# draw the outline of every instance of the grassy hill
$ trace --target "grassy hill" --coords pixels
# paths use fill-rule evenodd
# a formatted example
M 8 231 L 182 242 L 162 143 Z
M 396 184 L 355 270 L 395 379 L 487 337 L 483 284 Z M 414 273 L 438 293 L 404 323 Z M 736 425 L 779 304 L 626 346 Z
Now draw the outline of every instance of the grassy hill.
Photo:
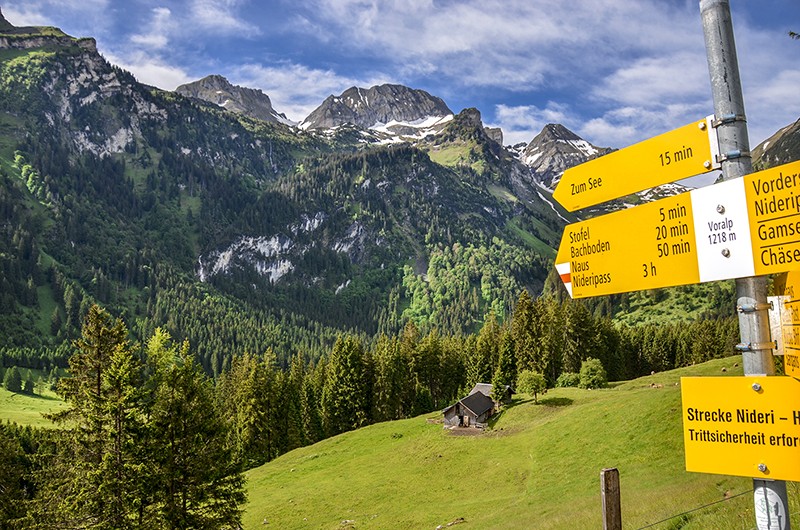
M 245 529 L 268 528 L 400 528 L 429 529 L 455 522 L 474 529 L 561 528 L 602 528 L 598 475 L 603 467 L 617 467 L 620 471 L 624 528 L 640 528 L 667 518 L 654 529 L 752 528 L 754 523 L 751 479 L 685 472 L 684 467 L 679 379 L 688 375 L 742 375 L 741 358 L 737 356 L 613 385 L 609 389 L 589 391 L 571 388 L 550 390 L 538 403 L 523 395 L 498 417 L 491 430 L 480 436 L 455 436 L 443 430 L 437 414 L 380 424 L 339 436 L 289 453 L 247 474 L 249 501 L 244 519 Z M 671 516 L 726 498 L 731 499 L 677 518 Z M 800 499 L 795 483 L 788 485 L 794 512 Z
M 28 425 L 38 427 L 52 427 L 53 423 L 42 416 L 43 413 L 54 412 L 63 407 L 64 403 L 53 391 L 37 389 L 35 395 L 8 392 L 5 388 L 0 387 L 0 422 L 12 422 L 22 425 Z

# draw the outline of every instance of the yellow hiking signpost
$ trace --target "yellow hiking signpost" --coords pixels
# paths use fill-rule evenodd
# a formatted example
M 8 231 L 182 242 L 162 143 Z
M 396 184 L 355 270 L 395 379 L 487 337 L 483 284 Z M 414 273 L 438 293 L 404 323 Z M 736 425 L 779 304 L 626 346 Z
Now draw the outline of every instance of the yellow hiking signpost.
M 800 381 L 787 377 L 750 376 L 740 377 L 681 377 L 684 443 L 686 470 L 688 471 L 794 481 L 800 480 Z
M 578 298 L 784 272 L 800 268 L 800 161 L 747 175 L 743 177 L 569 225 L 565 228 L 555 261 L 558 272 L 572 298 Z
M 778 313 L 772 335 L 778 345 L 775 355 L 784 355 L 784 370 L 787 375 L 800 379 L 800 268 L 789 272 L 784 278 L 777 278 L 774 283 L 776 290 L 784 295 L 769 298 L 772 303 L 770 317 L 771 323 L 773 318 L 772 312 Z
M 718 149 L 716 132 L 710 116 L 674 130 L 592 160 L 566 170 L 552 196 L 567 210 L 572 211 L 594 205 L 660 185 L 707 172 L 720 167 L 716 156 Z

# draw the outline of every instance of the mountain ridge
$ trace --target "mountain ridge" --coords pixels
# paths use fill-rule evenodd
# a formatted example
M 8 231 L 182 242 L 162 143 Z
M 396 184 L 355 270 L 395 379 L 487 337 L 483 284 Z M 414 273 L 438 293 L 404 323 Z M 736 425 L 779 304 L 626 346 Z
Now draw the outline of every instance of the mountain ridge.
M 282 123 L 286 125 L 295 125 L 285 115 L 275 110 L 268 95 L 257 89 L 249 88 L 231 84 L 224 76 L 213 74 L 196 81 L 180 85 L 174 91 L 184 96 L 197 98 L 219 106 L 233 112 L 242 114 L 252 118 L 274 123 Z
M 477 109 L 466 109 L 437 124 L 436 133 L 406 139 L 355 125 L 304 129 L 247 117 L 204 102 L 145 85 L 72 37 L 49 37 L 31 33 L 12 38 L 16 50 L 0 59 L 0 185 L 0 210 L 8 216 L 0 245 L 0 285 L 0 327 L 7 331 L 4 346 L 58 347 L 76 336 L 84 308 L 94 301 L 130 316 L 140 334 L 160 326 L 193 342 L 207 372 L 218 374 L 236 353 L 274 347 L 283 361 L 302 347 L 314 358 L 340 329 L 369 334 L 396 331 L 408 323 L 446 333 L 473 332 L 486 314 L 507 315 L 523 288 L 538 296 L 547 284 L 551 260 L 565 224 L 577 218 L 553 202 L 549 189 L 558 176 L 542 177 L 504 147 L 495 131 L 487 130 Z M 565 128 L 552 124 L 525 147 L 542 162 L 545 144 L 576 163 L 598 153 Z M 405 119 L 449 111 L 428 94 L 430 105 L 392 116 Z M 377 115 L 373 107 L 359 119 L 372 126 Z M 395 84 L 392 89 L 422 97 L 421 93 Z M 366 91 L 356 92 L 360 102 L 367 109 Z
M 344 125 L 326 131 L 305 130 L 229 112 L 219 106 L 138 83 L 131 74 L 108 63 L 96 51 L 75 46 L 75 41 L 42 43 L 32 34 L 25 49 L 0 59 L 0 73 L 7 82 L 0 88 L 0 154 L 2 211 L 15 211 L 10 235 L 0 239 L 0 256 L 13 262 L 0 271 L 0 283 L 11 286 L 0 298 L 0 326 L 9 331 L 0 348 L 16 343 L 52 348 L 76 336 L 83 308 L 94 301 L 130 317 L 133 329 L 147 331 L 159 326 L 190 341 L 208 373 L 220 374 L 234 354 L 273 347 L 283 361 L 302 347 L 311 359 L 329 346 L 336 329 L 368 333 L 397 330 L 408 321 L 449 332 L 473 330 L 490 308 L 500 316 L 509 310 L 521 289 L 540 293 L 563 222 L 531 188 L 530 175 L 485 132 L 477 110 L 439 124 L 442 133 L 410 142 L 384 144 L 388 135 Z M 469 262 L 458 268 L 458 280 L 442 267 L 443 260 Z M 444 159 L 432 160 L 433 146 Z
M 384 84 L 365 89 L 353 86 L 338 96 L 330 95 L 299 124 L 304 129 L 330 128 L 350 124 L 367 129 L 380 126 L 389 127 L 395 122 L 400 125 L 422 125 L 430 120 L 430 126 L 436 122 L 454 114 L 441 98 L 436 97 L 421 89 L 413 89 L 399 84 Z

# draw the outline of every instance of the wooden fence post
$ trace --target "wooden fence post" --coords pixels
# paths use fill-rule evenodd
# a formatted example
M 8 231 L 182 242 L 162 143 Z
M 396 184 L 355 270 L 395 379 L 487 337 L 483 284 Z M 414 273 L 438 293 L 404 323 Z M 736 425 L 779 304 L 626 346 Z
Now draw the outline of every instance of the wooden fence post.
M 606 468 L 601 471 L 601 491 L 603 515 L 603 530 L 622 530 L 619 471 L 615 468 Z

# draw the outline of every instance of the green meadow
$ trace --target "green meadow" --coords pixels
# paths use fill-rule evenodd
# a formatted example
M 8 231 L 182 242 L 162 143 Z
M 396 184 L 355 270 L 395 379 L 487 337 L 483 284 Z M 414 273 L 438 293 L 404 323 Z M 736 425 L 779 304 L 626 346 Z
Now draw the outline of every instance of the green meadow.
M 479 529 L 578 529 L 601 528 L 600 470 L 609 467 L 619 468 L 624 528 L 669 529 L 749 529 L 755 526 L 750 478 L 685 472 L 684 468 L 680 376 L 742 375 L 741 357 L 737 356 L 620 383 L 601 390 L 552 389 L 535 403 L 529 396 L 520 396 L 494 420 L 490 429 L 477 436 L 457 436 L 442 429 L 439 414 L 373 425 L 291 452 L 247 474 L 249 502 L 244 519 L 244 529 L 283 528 L 339 529 L 343 528 L 434 529 L 440 525 Z M 797 512 L 800 500 L 796 483 L 788 484 L 791 509 Z
M 52 427 L 54 423 L 44 418 L 43 414 L 49 412 L 55 412 L 64 406 L 64 402 L 52 391 L 43 389 L 37 386 L 35 395 L 8 392 L 5 388 L 0 387 L 0 422 L 11 422 L 23 425 L 29 425 L 39 427 Z

